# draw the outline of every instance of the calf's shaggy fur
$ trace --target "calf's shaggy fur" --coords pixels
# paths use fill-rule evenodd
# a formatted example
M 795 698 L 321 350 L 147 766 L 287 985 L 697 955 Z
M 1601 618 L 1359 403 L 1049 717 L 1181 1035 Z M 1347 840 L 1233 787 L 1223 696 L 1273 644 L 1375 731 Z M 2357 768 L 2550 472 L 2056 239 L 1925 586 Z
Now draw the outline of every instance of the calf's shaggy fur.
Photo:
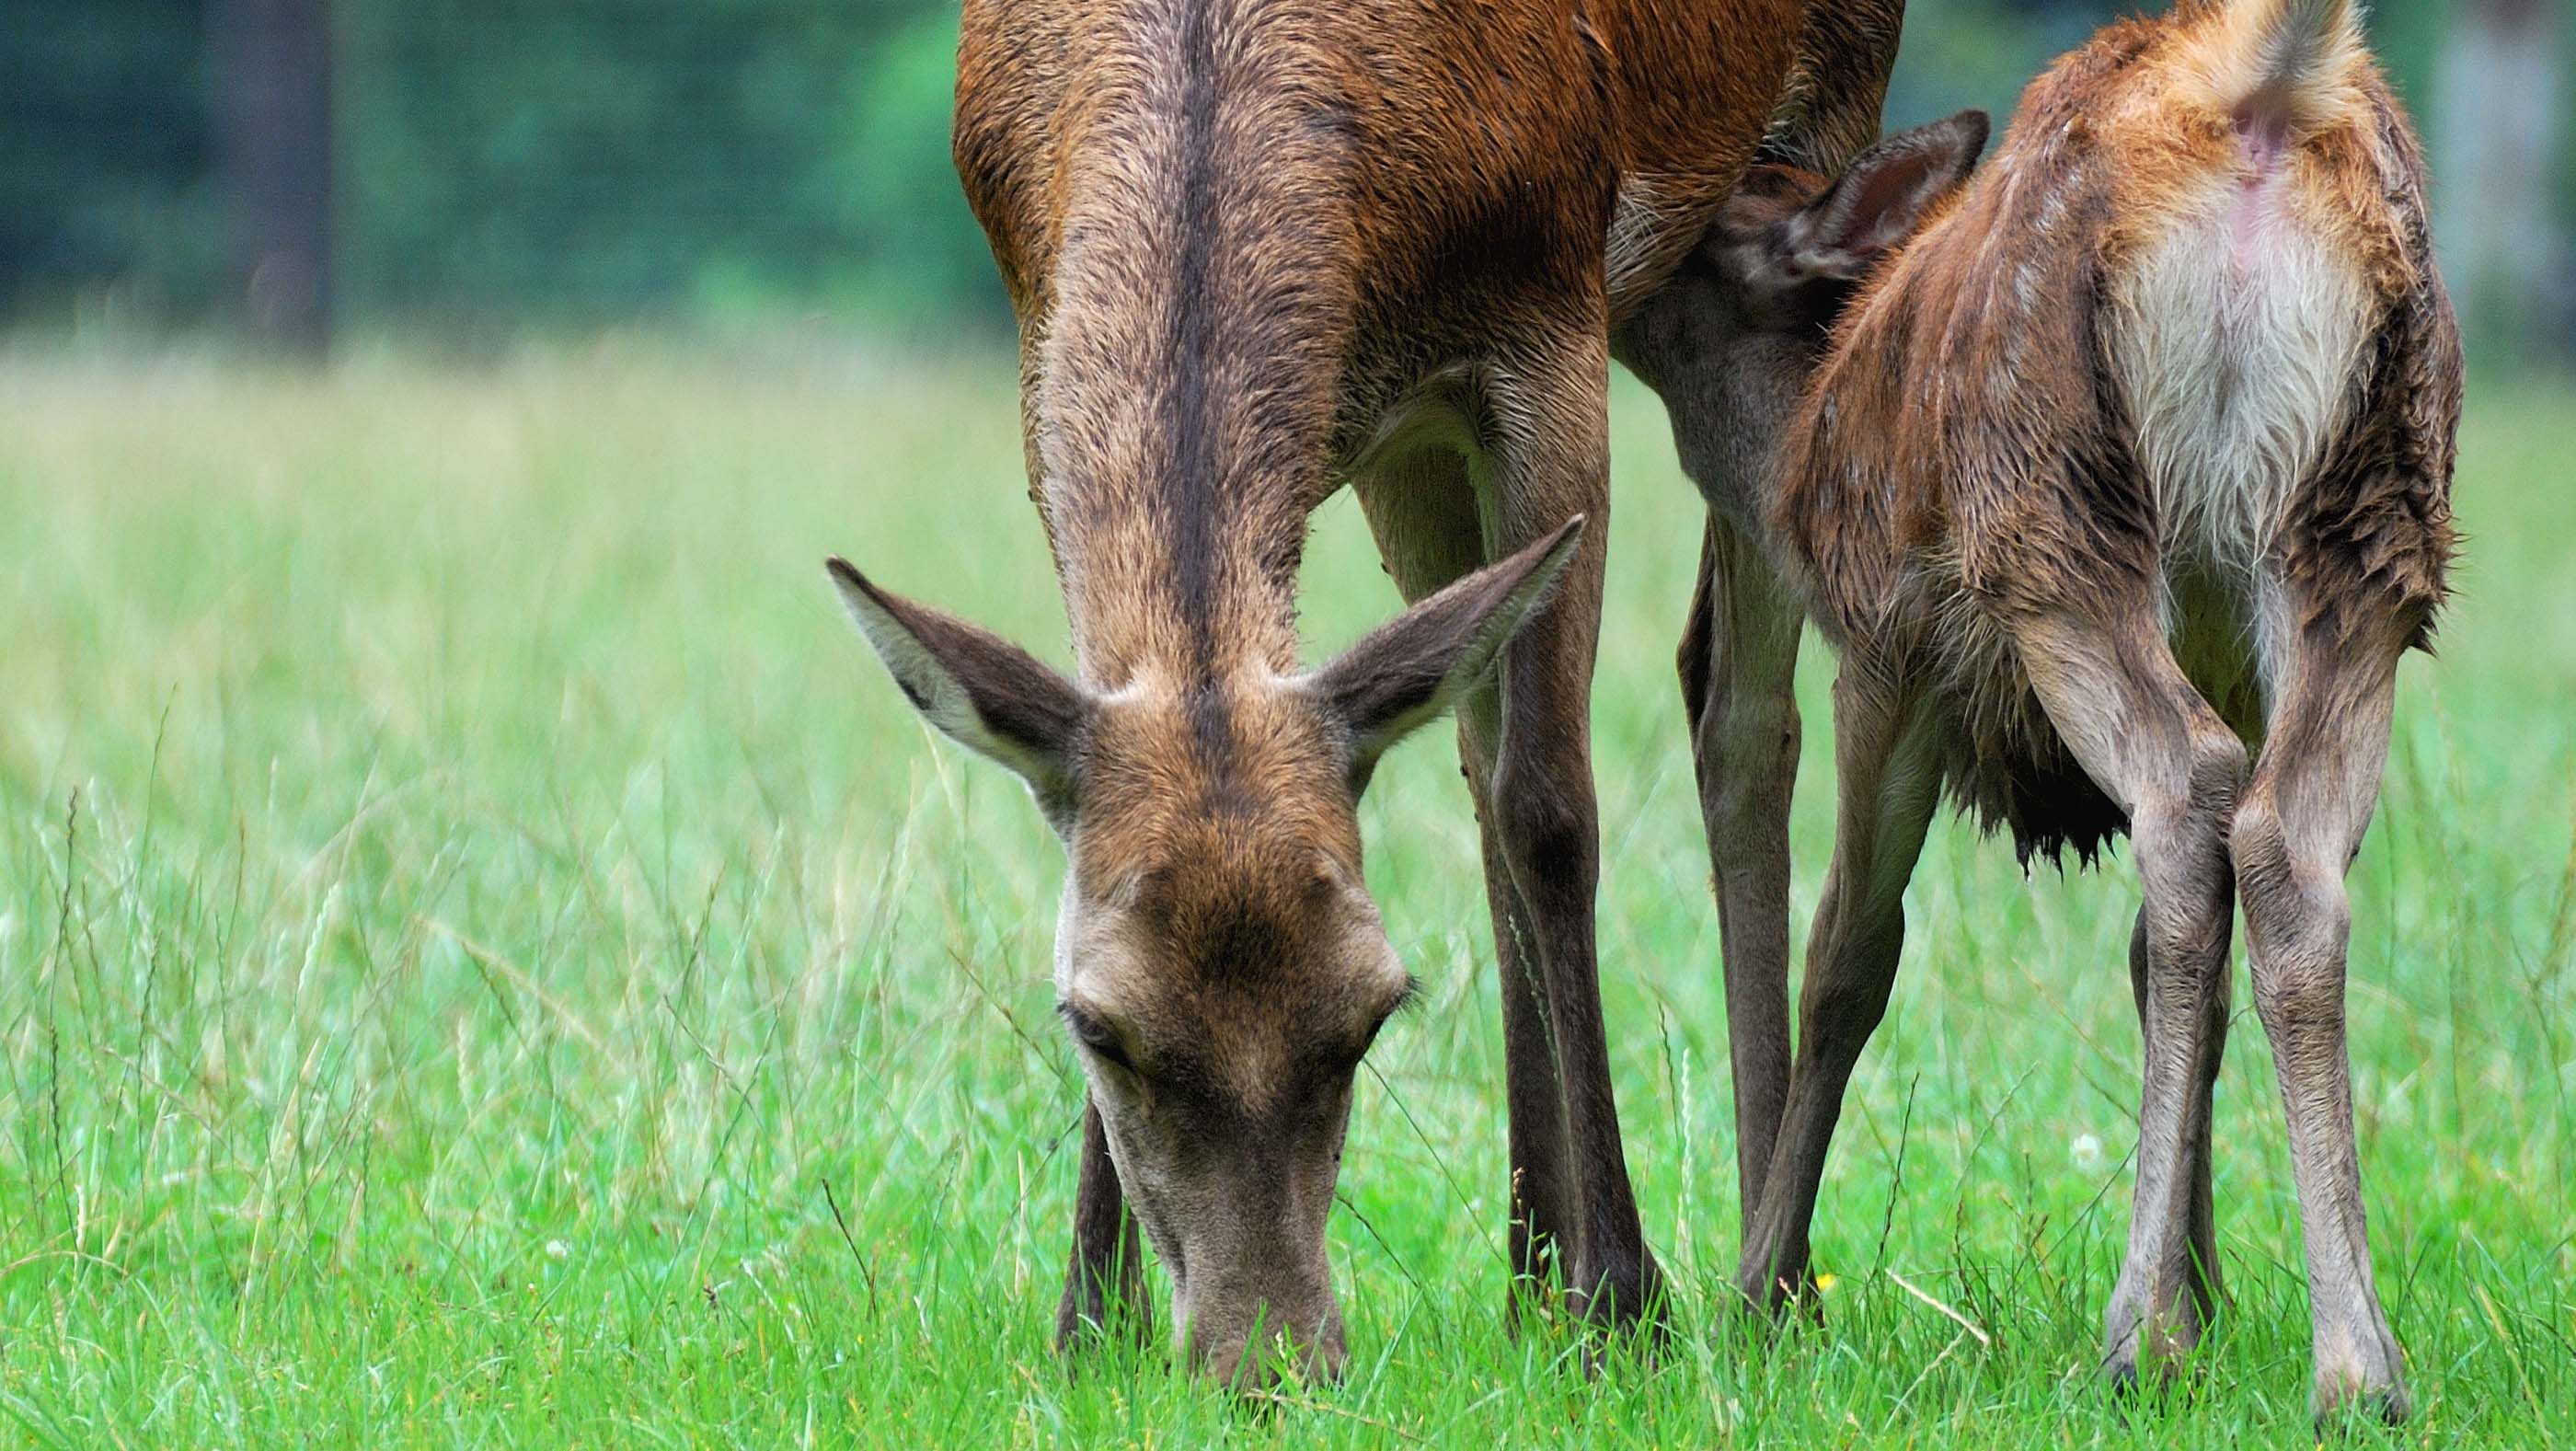
M 1882 142 L 1836 178 L 1758 168 L 1681 274 L 1621 331 L 1619 348 L 1670 404 L 1685 463 L 1712 503 L 1708 563 L 1682 656 L 1726 932 L 1729 984 L 1772 1011 L 1736 1016 L 1738 1093 L 1777 1115 L 1748 1156 L 1743 1292 L 1773 1305 L 1801 1292 L 1823 1155 L 1859 1051 L 1885 1011 L 1903 932 L 1902 895 L 1942 789 L 2031 854 L 2094 851 L 2128 832 L 2145 894 L 2129 954 L 2146 1047 L 2134 1220 L 2107 1323 L 2106 1369 L 2120 1380 L 2176 1366 L 2194 1347 L 2218 1298 L 2208 1115 L 2227 1017 L 2232 913 L 2244 909 L 2257 1003 L 2286 1103 L 2313 1304 L 2316 1402 L 2403 1414 L 2403 1375 L 2368 1260 L 2345 1042 L 2346 872 L 2375 806 L 2400 655 L 2428 640 L 2453 547 L 2448 496 L 2462 388 L 2457 328 L 2431 257 L 2419 147 L 2366 51 L 2348 0 L 2186 0 L 2168 16 L 2113 25 L 2030 87 L 1995 161 L 1969 180 L 1987 125 L 1973 114 Z M 1810 942 L 1794 1065 L 1785 1013 L 1785 805 L 1798 734 L 1787 686 L 1803 609 L 1843 657 L 1834 697 L 1841 804 L 1835 858 Z

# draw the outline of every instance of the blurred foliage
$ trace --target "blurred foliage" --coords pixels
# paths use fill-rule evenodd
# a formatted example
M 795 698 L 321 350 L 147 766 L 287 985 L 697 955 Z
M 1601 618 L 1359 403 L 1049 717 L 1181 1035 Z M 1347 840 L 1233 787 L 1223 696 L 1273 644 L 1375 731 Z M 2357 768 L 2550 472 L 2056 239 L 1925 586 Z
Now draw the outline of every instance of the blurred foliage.
M 382 308 L 521 315 L 621 313 L 675 305 L 714 312 L 769 311 L 827 301 L 883 310 L 991 308 L 979 239 L 948 169 L 946 137 L 956 24 L 944 8 L 725 0 L 651 4 L 647 24 L 635 0 L 565 0 L 533 13 L 514 0 L 453 0 L 407 5 L 387 2 L 360 7 L 346 42 L 346 165 L 354 187 L 352 261 L 360 296 Z
M 338 279 L 346 312 L 367 322 L 584 322 L 666 312 L 721 319 L 831 310 L 877 326 L 1008 327 L 1007 309 L 947 160 L 956 28 L 954 4 L 899 0 L 416 0 L 340 0 L 337 16 Z M 204 37 L 219 15 L 209 0 L 0 0 L 0 314 L 113 313 L 152 321 L 193 320 L 223 300 L 228 236 Z
M 339 0 L 339 284 L 344 312 L 366 326 L 442 321 L 504 327 L 668 315 L 720 321 L 808 315 L 915 333 L 1008 328 L 1002 296 L 950 168 L 947 141 L 956 23 L 952 0 L 350 0 Z M 203 50 L 213 0 L 0 0 L 0 315 L 111 314 L 185 322 L 223 301 L 226 233 Z M 2028 76 L 2130 0 L 1915 0 L 1889 118 L 1899 125 L 1975 104 L 2005 115 Z M 2418 110 L 2454 0 L 2424 0 L 2375 10 L 2376 41 Z
M 201 309 L 218 291 L 224 213 L 215 183 L 211 129 L 206 118 L 201 4 L 184 0 L 0 0 L 0 310 L 83 291 L 132 297 L 154 312 Z

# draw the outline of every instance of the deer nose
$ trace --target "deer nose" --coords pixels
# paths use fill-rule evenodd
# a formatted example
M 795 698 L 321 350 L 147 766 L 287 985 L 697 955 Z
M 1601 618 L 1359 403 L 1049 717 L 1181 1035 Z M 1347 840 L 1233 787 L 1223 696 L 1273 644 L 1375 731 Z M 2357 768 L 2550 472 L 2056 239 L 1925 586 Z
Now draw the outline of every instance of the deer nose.
M 1272 1391 L 1290 1373 L 1307 1382 L 1338 1382 L 1345 1362 L 1342 1318 L 1320 1251 L 1307 1263 L 1238 1266 L 1211 1275 L 1192 1274 L 1176 1285 L 1175 1327 L 1197 1369 L 1218 1382 L 1244 1392 Z M 1193 1267 L 1207 1261 L 1193 1255 Z
M 1264 1314 L 1258 1326 L 1226 1337 L 1220 1344 L 1204 1344 L 1203 1369 L 1211 1378 L 1241 1394 L 1256 1395 L 1277 1391 L 1293 1371 L 1296 1378 L 1309 1383 L 1339 1384 L 1347 1359 L 1338 1309 L 1328 1306 L 1321 1324 L 1303 1328 L 1290 1327 L 1281 1317 Z

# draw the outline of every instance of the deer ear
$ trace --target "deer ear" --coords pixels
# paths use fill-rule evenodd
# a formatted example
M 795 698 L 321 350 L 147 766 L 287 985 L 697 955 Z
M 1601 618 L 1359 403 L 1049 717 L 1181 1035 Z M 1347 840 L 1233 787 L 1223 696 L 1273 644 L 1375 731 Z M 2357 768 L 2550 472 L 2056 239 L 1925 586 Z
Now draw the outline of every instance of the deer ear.
M 1792 269 L 1806 276 L 1850 280 L 1865 274 L 1878 259 L 1913 233 L 1931 206 L 1965 182 L 1986 146 L 1991 124 L 1985 112 L 1973 110 L 1884 139 L 1862 152 L 1824 193 L 1785 223 L 1778 245 Z
M 1090 713 L 1090 700 L 1078 685 L 1017 647 L 984 630 L 881 589 L 842 558 L 829 559 L 827 570 L 859 627 L 913 705 L 948 737 L 1014 770 L 1026 780 L 1049 817 L 1061 830 L 1070 818 L 1076 784 L 1074 762 L 1079 738 Z
M 1541 605 L 1582 538 L 1586 519 L 1577 515 L 1544 540 L 1449 585 L 1349 647 L 1334 660 L 1304 678 L 1303 685 L 1347 728 L 1351 744 L 1350 776 L 1354 797 L 1364 788 L 1379 757 L 1405 735 L 1442 715 L 1487 672 L 1504 646 Z

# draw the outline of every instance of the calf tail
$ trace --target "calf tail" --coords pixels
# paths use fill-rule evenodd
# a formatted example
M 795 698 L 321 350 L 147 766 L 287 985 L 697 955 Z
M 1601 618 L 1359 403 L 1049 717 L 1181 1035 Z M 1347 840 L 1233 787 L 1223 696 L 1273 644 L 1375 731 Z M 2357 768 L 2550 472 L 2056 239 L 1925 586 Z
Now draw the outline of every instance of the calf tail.
M 2303 102 L 2318 102 L 2345 83 L 2351 66 L 2364 50 L 2354 0 L 2240 0 L 2239 9 L 2247 12 L 2252 32 L 2252 60 L 2257 79 L 2254 95 L 2277 95 L 2295 112 Z
M 2205 82 L 2204 99 L 2214 108 L 2243 118 L 2269 122 L 2291 133 L 2302 133 L 2345 113 L 2356 101 L 2355 81 L 2370 65 L 2356 0 L 2222 0 L 2185 11 L 2193 40 L 2184 50 L 2186 62 Z

